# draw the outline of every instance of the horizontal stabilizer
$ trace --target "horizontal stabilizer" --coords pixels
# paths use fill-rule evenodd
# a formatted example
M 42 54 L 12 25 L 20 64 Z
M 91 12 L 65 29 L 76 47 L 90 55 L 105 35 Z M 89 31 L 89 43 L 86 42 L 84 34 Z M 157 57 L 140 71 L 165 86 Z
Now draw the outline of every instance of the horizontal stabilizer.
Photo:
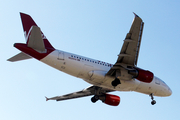
M 8 59 L 7 61 L 16 62 L 17 61 L 24 60 L 32 58 L 32 57 L 22 52 Z
M 44 40 L 43 42 L 41 31 L 40 28 L 36 26 L 32 26 L 32 28 L 28 43 L 27 42 L 28 47 L 30 47 L 37 51 L 41 53 L 45 53 L 46 51 L 44 44 Z

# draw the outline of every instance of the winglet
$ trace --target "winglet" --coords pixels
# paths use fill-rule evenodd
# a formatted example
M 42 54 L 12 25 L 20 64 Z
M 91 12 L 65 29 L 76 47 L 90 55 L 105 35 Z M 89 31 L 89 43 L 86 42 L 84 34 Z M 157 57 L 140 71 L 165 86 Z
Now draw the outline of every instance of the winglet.
M 140 17 L 135 13 L 134 12 L 132 13 L 136 16 L 134 17 Z
M 51 100 L 45 96 L 46 100 L 46 101 Z

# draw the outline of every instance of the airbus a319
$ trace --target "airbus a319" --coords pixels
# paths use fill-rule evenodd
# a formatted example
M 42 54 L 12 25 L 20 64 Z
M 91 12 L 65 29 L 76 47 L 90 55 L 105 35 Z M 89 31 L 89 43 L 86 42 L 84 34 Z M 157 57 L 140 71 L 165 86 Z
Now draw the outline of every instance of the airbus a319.
M 21 52 L 7 60 L 13 62 L 27 59 L 34 58 L 50 66 L 68 74 L 82 79 L 87 82 L 93 85 L 82 90 L 61 96 L 57 96 L 49 98 L 46 97 L 46 100 L 54 100 L 59 101 L 88 96 L 93 96 L 90 100 L 94 103 L 99 100 L 106 104 L 114 106 L 118 106 L 120 102 L 120 97 L 116 95 L 109 94 L 110 92 L 117 91 L 133 91 L 138 92 L 149 95 L 152 99 L 151 104 L 153 105 L 157 102 L 154 100 L 154 96 L 160 96 L 162 97 L 169 96 L 173 93 L 166 83 L 157 77 L 150 71 L 137 67 L 139 53 L 142 35 L 144 23 L 138 15 L 134 14 L 135 16 L 132 24 L 130 29 L 125 38 L 121 49 L 117 59 L 116 63 L 113 64 L 90 58 L 79 55 L 73 53 L 69 53 L 64 51 L 55 49 L 50 43 L 43 33 L 34 21 L 29 15 L 20 12 L 26 43 L 15 43 L 14 47 L 20 50 Z

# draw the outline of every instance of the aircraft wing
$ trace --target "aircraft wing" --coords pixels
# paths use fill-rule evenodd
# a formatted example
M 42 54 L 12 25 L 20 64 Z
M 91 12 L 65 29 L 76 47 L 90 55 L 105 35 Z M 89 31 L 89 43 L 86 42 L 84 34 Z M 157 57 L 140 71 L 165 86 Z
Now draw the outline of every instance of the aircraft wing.
M 98 95 L 105 94 L 105 93 L 113 91 L 114 90 L 110 90 L 106 88 L 102 88 L 95 86 L 91 86 L 87 88 L 80 91 L 75 92 L 68 94 L 60 96 L 53 97 L 51 98 L 47 98 L 46 96 L 46 101 L 50 100 L 54 100 L 59 101 L 66 100 L 70 99 L 83 97 L 88 96 L 94 95 L 97 94 Z
M 116 63 L 114 65 L 108 72 L 106 75 L 112 75 L 115 68 L 116 70 L 117 68 L 117 66 L 124 64 L 131 66 L 136 66 L 137 64 L 139 52 L 140 48 L 141 40 L 143 29 L 144 23 L 141 18 L 137 15 L 135 13 L 135 17 L 132 24 L 129 32 L 126 36 L 122 47 Z

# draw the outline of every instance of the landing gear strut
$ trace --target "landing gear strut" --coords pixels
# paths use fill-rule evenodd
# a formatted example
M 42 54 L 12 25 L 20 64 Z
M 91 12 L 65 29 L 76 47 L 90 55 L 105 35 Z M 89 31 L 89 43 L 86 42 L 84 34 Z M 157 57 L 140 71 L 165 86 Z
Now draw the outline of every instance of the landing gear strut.
M 116 79 L 112 81 L 111 84 L 111 85 L 115 87 L 119 84 L 121 84 L 120 80 L 118 78 L 114 78 Z
M 152 100 L 151 103 L 152 105 L 156 104 L 156 101 L 154 100 L 153 93 L 152 93 L 148 96 L 150 96 Z

